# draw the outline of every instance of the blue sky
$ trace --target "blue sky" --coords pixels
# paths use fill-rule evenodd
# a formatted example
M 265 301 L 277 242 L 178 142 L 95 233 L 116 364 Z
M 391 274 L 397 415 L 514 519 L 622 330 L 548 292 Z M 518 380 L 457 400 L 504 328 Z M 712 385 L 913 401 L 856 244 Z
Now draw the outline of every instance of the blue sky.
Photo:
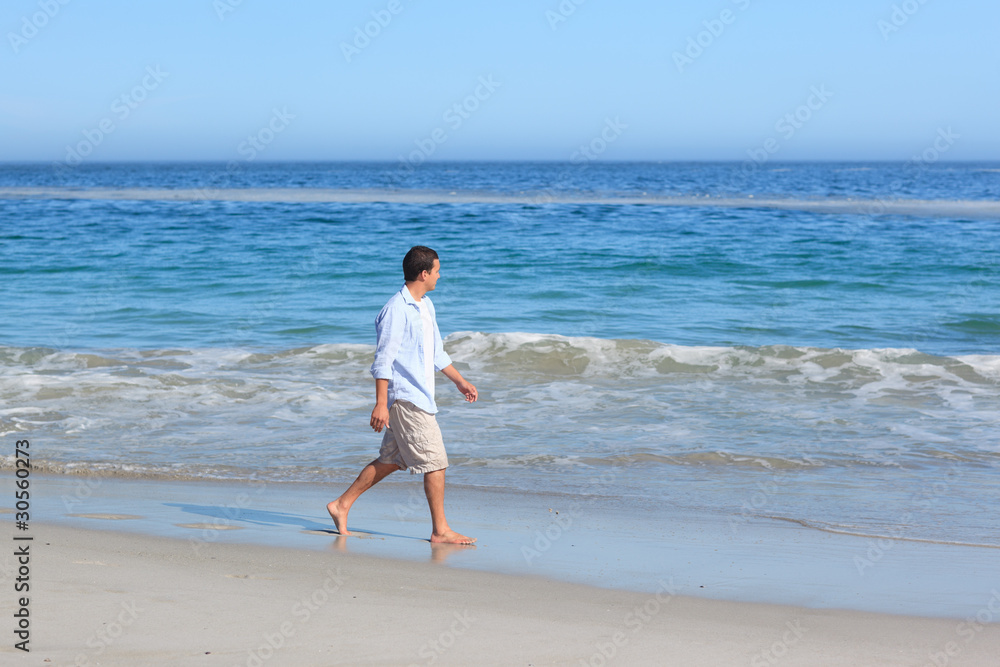
M 392 0 L 356 1 L 177 0 L 140 2 L 119 0 L 6 0 L 0 19 L 4 40 L 0 48 L 0 160 L 61 161 L 82 142 L 90 160 L 222 160 L 254 158 L 265 160 L 394 160 L 418 150 L 426 159 L 572 159 L 584 145 L 602 149 L 596 158 L 610 160 L 745 160 L 749 151 L 769 150 L 771 159 L 908 159 L 933 145 L 942 130 L 952 137 L 944 160 L 1000 159 L 1000 38 L 1000 3 L 977 0 L 840 0 L 836 2 L 770 1 L 508 0 L 501 2 Z

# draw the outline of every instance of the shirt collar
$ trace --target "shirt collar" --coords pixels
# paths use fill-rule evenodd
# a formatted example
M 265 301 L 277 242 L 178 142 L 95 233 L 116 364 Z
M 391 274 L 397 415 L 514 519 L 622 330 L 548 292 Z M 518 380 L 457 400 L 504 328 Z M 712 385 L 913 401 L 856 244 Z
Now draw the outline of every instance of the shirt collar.
M 412 305 L 418 309 L 420 306 L 419 302 L 416 301 L 408 289 L 405 282 L 401 289 L 401 292 L 404 302 Z

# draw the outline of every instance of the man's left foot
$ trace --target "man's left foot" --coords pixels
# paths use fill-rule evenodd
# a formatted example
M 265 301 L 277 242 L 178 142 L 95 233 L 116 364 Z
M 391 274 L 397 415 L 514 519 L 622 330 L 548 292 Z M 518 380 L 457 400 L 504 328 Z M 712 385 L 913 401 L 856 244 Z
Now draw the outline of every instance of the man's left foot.
M 473 544 L 476 540 L 475 538 L 471 538 L 457 533 L 450 530 L 440 534 L 434 533 L 430 539 L 430 543 L 463 544 Z
M 352 533 L 348 532 L 346 523 L 347 517 L 347 513 L 341 509 L 337 501 L 328 503 L 327 508 L 330 515 L 333 520 L 339 534 L 343 536 L 349 535 Z

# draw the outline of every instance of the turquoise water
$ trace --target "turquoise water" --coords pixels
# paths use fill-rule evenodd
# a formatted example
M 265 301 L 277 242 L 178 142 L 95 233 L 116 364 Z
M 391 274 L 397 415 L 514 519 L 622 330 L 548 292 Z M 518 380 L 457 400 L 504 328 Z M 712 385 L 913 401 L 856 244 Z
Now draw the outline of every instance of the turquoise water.
M 469 406 L 441 380 L 442 421 L 457 483 L 632 498 L 638 507 L 713 510 L 732 518 L 735 531 L 751 517 L 780 516 L 828 530 L 1000 546 L 996 514 L 1000 455 L 1000 219 L 946 216 L 928 204 L 924 216 L 794 211 L 794 202 L 938 200 L 990 205 L 1000 198 L 1000 167 L 995 164 L 782 164 L 752 171 L 739 164 L 440 164 L 409 171 L 378 164 L 166 165 L 87 165 L 63 172 L 43 165 L 0 165 L 0 433 L 32 437 L 38 467 L 58 472 L 341 482 L 375 454 L 379 438 L 366 428 L 372 401 L 371 360 L 376 312 L 401 283 L 401 257 L 412 244 L 431 245 L 442 255 L 442 277 L 433 296 L 448 350 L 482 396 Z M 421 189 L 442 193 L 422 203 L 216 200 L 157 201 L 80 197 L 94 188 L 207 188 L 253 193 L 276 187 L 392 192 Z M 645 195 L 706 198 L 704 205 L 669 206 L 618 204 L 616 197 Z M 750 205 L 751 196 L 793 202 L 785 210 Z M 715 197 L 746 197 L 747 207 L 712 205 Z M 586 196 L 597 203 L 545 203 L 554 196 Z M 17 188 L 57 188 L 46 196 L 25 196 Z

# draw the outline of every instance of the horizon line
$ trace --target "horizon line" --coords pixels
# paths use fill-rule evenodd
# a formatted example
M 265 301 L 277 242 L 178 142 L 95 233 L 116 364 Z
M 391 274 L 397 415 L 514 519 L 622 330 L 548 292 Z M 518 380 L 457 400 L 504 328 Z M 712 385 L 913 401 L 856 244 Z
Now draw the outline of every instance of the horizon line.
M 344 158 L 338 159 L 270 159 L 240 160 L 212 158 L 155 158 L 151 159 L 90 160 L 78 165 L 67 165 L 61 160 L 10 160 L 0 159 L 0 166 L 15 165 L 49 165 L 72 169 L 92 165 L 145 164 L 226 164 L 233 162 L 246 166 L 257 164 L 399 164 L 399 159 Z M 469 159 L 427 160 L 413 168 L 417 169 L 425 165 L 468 164 L 562 164 L 576 166 L 593 166 L 613 164 L 741 164 L 752 160 L 744 159 L 603 159 L 579 163 L 568 159 L 490 158 L 471 158 Z M 763 167 L 769 164 L 826 164 L 849 163 L 890 164 L 907 164 L 913 159 L 817 158 L 813 159 L 800 159 L 770 160 L 757 166 Z M 947 164 L 1000 163 L 1000 158 L 982 159 L 946 159 L 942 158 L 926 165 Z

